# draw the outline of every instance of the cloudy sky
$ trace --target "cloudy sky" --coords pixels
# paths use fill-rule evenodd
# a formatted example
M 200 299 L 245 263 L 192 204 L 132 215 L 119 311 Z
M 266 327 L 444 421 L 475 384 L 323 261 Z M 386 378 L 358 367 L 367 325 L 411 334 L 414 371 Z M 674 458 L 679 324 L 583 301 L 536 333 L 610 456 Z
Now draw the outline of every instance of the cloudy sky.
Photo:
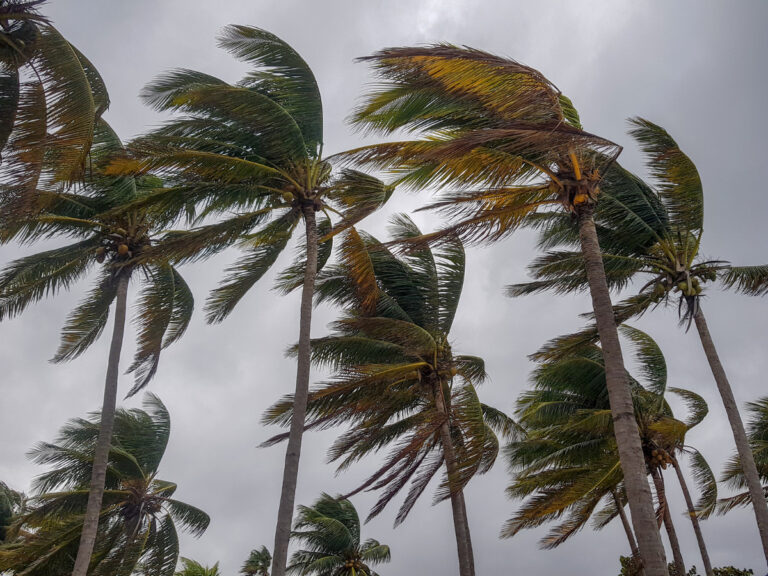
M 623 163 L 642 172 L 639 155 L 626 135 L 626 117 L 640 115 L 666 127 L 697 164 L 704 180 L 706 204 L 704 255 L 744 264 L 766 262 L 765 222 L 768 200 L 762 170 L 765 164 L 768 117 L 765 113 L 768 4 L 762 0 L 737 2 L 624 0 L 523 2 L 451 0 L 283 1 L 251 0 L 52 0 L 46 10 L 60 30 L 94 62 L 106 81 L 113 101 L 106 118 L 126 140 L 162 120 L 137 100 L 139 89 L 154 76 L 172 67 L 189 67 L 235 82 L 246 69 L 214 45 L 217 32 L 229 22 L 265 27 L 293 45 L 314 69 L 324 98 L 327 153 L 364 142 L 344 121 L 370 79 L 366 67 L 352 60 L 382 47 L 446 41 L 476 47 L 520 60 L 541 70 L 576 103 L 586 129 L 624 144 Z M 272 543 L 285 447 L 256 448 L 272 432 L 259 424 L 262 411 L 294 385 L 294 363 L 282 353 L 297 338 L 299 294 L 283 298 L 270 289 L 271 278 L 265 278 L 222 326 L 206 326 L 199 315 L 183 340 L 167 351 L 151 388 L 169 407 L 173 420 L 172 438 L 162 467 L 162 478 L 179 483 L 178 497 L 207 511 L 213 518 L 208 532 L 198 540 L 184 538 L 182 554 L 206 563 L 220 561 L 223 575 L 235 574 L 251 548 Z M 24 455 L 37 440 L 51 440 L 66 419 L 100 407 L 108 344 L 106 336 L 84 356 L 63 367 L 50 364 L 63 320 L 87 287 L 86 283 L 30 309 L 24 317 L 1 325 L 0 480 L 24 490 L 39 471 Z M 533 367 L 526 357 L 547 339 L 580 326 L 578 315 L 589 307 L 587 297 L 508 299 L 501 294 L 504 285 L 526 279 L 525 265 L 532 256 L 532 236 L 522 233 L 495 247 L 469 251 L 467 280 L 453 335 L 455 351 L 485 356 L 492 380 L 481 389 L 483 401 L 510 412 Z M 502 461 L 488 475 L 473 480 L 466 493 L 478 574 L 618 574 L 618 557 L 629 549 L 618 522 L 597 533 L 586 530 L 555 551 L 540 551 L 536 544 L 544 531 L 528 532 L 505 542 L 497 538 L 500 527 L 516 508 L 503 494 L 508 478 Z M 768 301 L 710 291 L 703 304 L 740 404 L 766 394 Z M 696 335 L 677 329 L 675 311 L 660 311 L 638 323 L 662 344 L 670 367 L 670 384 L 699 391 L 710 403 L 710 416 L 689 437 L 717 470 L 733 450 L 729 428 Z M 432 507 L 427 496 L 405 523 L 393 531 L 394 509 L 365 526 L 365 534 L 392 546 L 393 561 L 381 574 L 449 574 L 458 572 L 449 505 Z M 703 523 L 713 563 L 765 570 L 753 517 L 746 510 Z M 328 432 L 306 436 L 297 501 L 308 504 L 322 492 L 346 491 L 377 464 L 371 460 L 336 478 L 324 455 L 335 434 Z M 183 270 L 200 303 L 217 282 L 234 251 Z M 670 477 L 673 510 L 688 565 L 701 565 L 691 527 L 682 515 L 682 497 Z M 415 209 L 425 198 L 402 194 L 363 227 L 383 236 L 388 213 Z M 313 335 L 322 335 L 335 312 L 322 308 L 316 312 Z M 30 251 L 29 247 L 0 247 L 0 263 Z M 375 501 L 369 493 L 353 500 L 362 513 Z M 126 367 L 134 346 L 129 336 L 122 360 Z M 427 230 L 436 223 L 418 215 L 417 221 Z M 127 392 L 131 377 L 123 375 L 120 387 Z

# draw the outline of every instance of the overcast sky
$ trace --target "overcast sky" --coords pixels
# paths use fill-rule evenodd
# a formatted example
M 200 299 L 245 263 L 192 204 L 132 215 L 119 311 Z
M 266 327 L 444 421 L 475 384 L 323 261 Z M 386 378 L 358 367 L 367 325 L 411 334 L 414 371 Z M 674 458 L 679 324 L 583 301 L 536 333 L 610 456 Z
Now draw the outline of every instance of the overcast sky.
M 538 68 L 576 103 L 586 129 L 624 144 L 623 164 L 642 172 L 640 158 L 626 134 L 626 117 L 641 115 L 667 128 L 697 165 L 703 178 L 706 200 L 703 254 L 745 265 L 768 261 L 765 227 L 768 203 L 764 176 L 768 120 L 765 111 L 768 2 L 567 1 L 373 0 L 362 1 L 168 0 L 53 0 L 44 8 L 61 32 L 93 61 L 107 82 L 112 102 L 106 118 L 125 140 L 162 120 L 137 100 L 139 89 L 154 76 L 172 67 L 189 67 L 235 82 L 247 69 L 215 46 L 216 33 L 230 22 L 267 28 L 294 46 L 312 66 L 324 97 L 326 152 L 340 151 L 363 141 L 344 121 L 369 80 L 367 67 L 352 60 L 382 47 L 448 41 L 506 55 Z M 274 432 L 259 424 L 262 411 L 294 386 L 295 364 L 282 353 L 297 338 L 299 294 L 283 298 L 270 289 L 273 273 L 244 299 L 235 313 L 222 326 L 206 326 L 198 314 L 184 339 L 166 352 L 151 388 L 169 407 L 174 427 L 160 477 L 179 483 L 178 497 L 209 512 L 213 522 L 201 539 L 183 538 L 181 554 L 205 563 L 220 561 L 223 575 L 234 575 L 252 547 L 272 546 L 285 446 L 261 449 L 256 446 Z M 50 365 L 61 325 L 88 285 L 84 283 L 29 310 L 22 318 L 0 325 L 2 388 L 0 407 L 0 480 L 25 491 L 39 469 L 27 461 L 24 454 L 36 441 L 52 439 L 65 420 L 100 407 L 110 329 L 86 355 L 64 366 Z M 519 234 L 494 247 L 469 251 L 467 279 L 453 334 L 454 351 L 484 356 L 492 380 L 480 389 L 482 400 L 510 413 L 532 367 L 526 356 L 551 337 L 580 327 L 579 313 L 589 309 L 588 298 L 541 296 L 512 301 L 502 295 L 504 285 L 526 279 L 525 265 L 533 255 L 531 234 Z M 587 529 L 553 552 L 538 550 L 537 541 L 546 530 L 527 532 L 504 542 L 496 536 L 517 505 L 504 497 L 508 476 L 500 459 L 493 471 L 469 483 L 467 502 L 478 574 L 575 575 L 616 575 L 628 545 L 618 521 L 597 533 Z M 740 404 L 766 394 L 768 301 L 710 291 L 703 305 Z M 679 331 L 675 311 L 659 311 L 637 323 L 661 343 L 669 364 L 670 385 L 696 390 L 710 402 L 710 416 L 689 437 L 717 471 L 732 451 L 732 437 L 696 334 Z M 363 528 L 365 534 L 391 546 L 393 561 L 379 571 L 384 575 L 458 573 L 449 504 L 431 507 L 428 493 L 403 525 L 393 531 L 394 507 Z M 706 521 L 703 527 L 714 566 L 732 564 L 766 572 L 753 517 L 747 510 Z M 335 432 L 305 435 L 297 503 L 309 504 L 322 492 L 345 492 L 377 464 L 373 459 L 336 478 L 324 455 Z M 236 253 L 230 251 L 211 261 L 183 269 L 200 305 Z M 667 483 L 686 562 L 703 572 L 691 527 L 682 514 L 682 498 L 671 474 Z M 388 214 L 415 208 L 426 198 L 398 193 L 383 212 L 362 227 L 383 236 Z M 312 334 L 322 336 L 335 311 L 321 307 L 316 314 Z M 0 264 L 30 250 L 11 246 L 0 248 Z M 376 499 L 367 493 L 353 499 L 362 516 Z M 122 355 L 127 368 L 133 349 L 132 332 Z M 122 376 L 121 391 L 128 391 L 131 376 Z M 436 223 L 416 215 L 426 230 Z

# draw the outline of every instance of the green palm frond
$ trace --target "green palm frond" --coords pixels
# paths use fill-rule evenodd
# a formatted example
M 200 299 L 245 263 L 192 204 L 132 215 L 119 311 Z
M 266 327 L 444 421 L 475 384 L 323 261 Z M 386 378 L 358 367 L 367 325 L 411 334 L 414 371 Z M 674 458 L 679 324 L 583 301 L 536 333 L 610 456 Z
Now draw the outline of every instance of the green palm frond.
M 735 288 L 739 292 L 749 295 L 756 296 L 762 296 L 768 294 L 768 265 L 756 266 L 728 267 L 720 279 L 725 288 Z

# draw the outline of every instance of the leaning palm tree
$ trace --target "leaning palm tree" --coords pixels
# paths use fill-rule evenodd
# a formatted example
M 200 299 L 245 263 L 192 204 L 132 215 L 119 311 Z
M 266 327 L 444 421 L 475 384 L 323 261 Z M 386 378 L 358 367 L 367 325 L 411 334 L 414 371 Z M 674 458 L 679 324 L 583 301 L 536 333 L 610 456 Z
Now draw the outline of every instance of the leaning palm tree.
M 74 183 L 69 191 L 38 192 L 36 209 L 29 217 L 7 222 L 2 231 L 8 239 L 17 238 L 27 243 L 54 237 L 70 237 L 75 242 L 13 261 L 0 272 L 0 320 L 17 316 L 31 304 L 70 286 L 97 268 L 99 276 L 95 286 L 68 318 L 63 330 L 61 344 L 52 361 L 57 362 L 72 360 L 84 352 L 99 338 L 107 324 L 110 307 L 115 302 L 115 318 L 108 361 L 102 409 L 101 432 L 96 450 L 90 496 L 74 576 L 85 576 L 97 534 L 118 388 L 119 363 L 125 327 L 129 283 L 133 279 L 143 284 L 137 304 L 138 347 L 130 370 L 136 377 L 130 396 L 147 385 L 157 370 L 161 350 L 182 337 L 191 318 L 194 301 L 191 291 L 179 273 L 157 247 L 153 246 L 164 230 L 164 222 L 132 203 L 143 198 L 156 183 L 149 177 L 139 178 L 106 175 L 104 170 L 114 156 L 123 153 L 122 144 L 109 126 L 100 122 L 92 154 L 91 174 L 85 182 Z
M 392 170 L 401 176 L 398 182 L 415 187 L 450 186 L 457 190 L 431 206 L 452 217 L 446 228 L 418 240 L 436 242 L 457 234 L 470 241 L 491 242 L 504 238 L 539 212 L 562 208 L 578 222 L 581 250 L 587 265 L 590 291 L 607 364 L 609 394 L 629 504 L 648 576 L 666 575 L 667 571 L 662 543 L 655 526 L 652 496 L 646 480 L 643 456 L 610 298 L 593 216 L 601 193 L 601 182 L 611 170 L 622 173 L 612 166 L 621 149 L 618 145 L 582 130 L 574 105 L 548 80 L 533 68 L 477 50 L 446 45 L 385 49 L 363 60 L 371 61 L 383 82 L 355 113 L 354 120 L 359 126 L 385 135 L 400 130 L 415 132 L 422 138 L 363 147 L 347 156 L 354 162 Z M 647 236 L 647 230 L 629 223 L 627 231 L 638 238 Z M 634 180 L 624 178 L 625 186 L 635 186 Z
M 270 269 L 300 225 L 304 227 L 302 257 L 287 270 L 291 279 L 284 288 L 289 291 L 302 286 L 296 390 L 296 408 L 286 454 L 274 549 L 272 576 L 284 576 L 294 504 L 310 370 L 309 344 L 315 276 L 331 254 L 331 237 L 365 217 L 388 199 L 393 189 L 374 178 L 353 170 L 333 171 L 331 163 L 322 157 L 323 131 L 322 105 L 318 86 L 309 66 L 293 48 L 269 32 L 248 26 L 227 26 L 218 44 L 254 68 L 235 86 L 204 73 L 178 69 L 156 80 L 144 89 L 143 99 L 158 110 L 178 113 L 163 127 L 134 142 L 135 160 L 115 164 L 114 171 L 159 171 L 172 185 L 146 198 L 145 205 L 157 213 L 169 212 L 172 217 L 184 210 L 198 223 L 219 217 L 218 221 L 169 238 L 178 261 L 199 259 L 237 243 L 247 254 L 229 269 L 223 284 L 213 292 L 207 304 L 208 322 L 222 322 L 257 281 Z
M 402 523 L 434 476 L 445 466 L 445 476 L 435 500 L 450 499 L 461 575 L 474 574 L 473 553 L 463 489 L 474 475 L 489 470 L 497 457 L 499 443 L 496 433 L 511 437 L 517 429 L 513 421 L 500 412 L 480 402 L 475 387 L 486 378 L 483 359 L 473 356 L 455 354 L 448 339 L 463 287 L 465 268 L 464 248 L 458 237 L 444 243 L 440 251 L 424 247 L 401 257 L 394 254 L 373 237 L 352 229 L 346 234 L 340 263 L 323 271 L 317 285 L 318 299 L 331 301 L 344 307 L 345 313 L 328 337 L 312 340 L 312 351 L 315 362 L 334 368 L 335 379 L 309 392 L 308 428 L 342 425 L 351 428 L 330 448 L 330 461 L 340 461 L 339 470 L 345 469 L 356 460 L 390 446 L 391 452 L 384 464 L 348 496 L 364 490 L 377 490 L 382 493 L 367 519 L 377 516 L 410 481 L 409 491 L 397 515 L 395 525 Z M 391 232 L 396 242 L 422 235 L 409 216 L 394 216 Z M 294 398 L 287 397 L 267 412 L 266 422 L 288 425 Z
M 211 567 L 205 566 L 196 561 L 185 558 L 181 558 L 182 569 L 176 572 L 174 576 L 221 576 L 218 566 L 219 566 L 218 562 Z
M 752 495 L 752 503 L 765 555 L 768 562 L 768 504 L 762 494 L 759 475 L 733 392 L 711 336 L 702 308 L 702 298 L 707 284 L 717 281 L 722 288 L 733 288 L 742 293 L 752 295 L 768 295 L 768 265 L 736 267 L 725 261 L 705 259 L 700 253 L 703 230 L 703 186 L 696 166 L 664 129 L 644 119 L 631 119 L 631 133 L 645 153 L 648 166 L 657 186 L 659 202 L 649 202 L 644 219 L 637 212 L 629 216 L 618 207 L 603 222 L 604 260 L 609 282 L 616 287 L 623 287 L 635 278 L 643 278 L 639 290 L 615 306 L 619 321 L 639 316 L 653 308 L 674 303 L 680 312 L 682 325 L 695 324 L 706 356 L 712 371 L 729 420 L 747 485 Z M 564 249 L 550 251 L 531 265 L 534 282 L 510 286 L 510 294 L 521 295 L 543 290 L 554 290 L 562 293 L 584 289 L 589 285 L 585 270 L 585 261 L 578 251 Z M 573 246 L 578 240 L 575 230 L 568 231 L 561 223 L 544 227 L 544 243 L 550 246 Z M 623 228 L 628 216 L 646 226 L 653 241 L 644 245 L 627 243 Z M 579 334 L 571 335 L 555 343 L 552 350 L 566 349 L 573 344 L 596 337 L 598 331 L 593 328 Z
M 114 432 L 106 475 L 106 487 L 99 516 L 98 536 L 93 556 L 89 558 L 88 574 L 95 576 L 129 576 L 139 565 L 148 575 L 173 576 L 179 553 L 177 526 L 199 537 L 209 525 L 209 516 L 197 508 L 173 498 L 176 484 L 160 479 L 157 473 L 170 435 L 170 417 L 163 403 L 155 396 L 147 394 L 143 409 L 119 410 L 115 416 Z M 53 467 L 36 479 L 29 509 L 19 516 L 10 530 L 21 535 L 0 548 L 0 570 L 32 576 L 71 574 L 81 538 L 83 519 L 89 499 L 89 485 L 101 428 L 99 413 L 88 419 L 74 419 L 61 429 L 59 436 L 54 443 L 41 443 L 31 453 L 34 462 Z
M 68 181 L 82 177 L 98 120 L 109 104 L 107 91 L 96 69 L 37 9 L 46 0 L 0 0 L 0 181 L 2 185 L 0 200 L 0 219 L 10 219 L 33 208 L 37 190 L 53 181 Z
M 259 549 L 255 549 L 251 551 L 249 556 L 241 568 L 240 573 L 246 576 L 269 576 L 269 569 L 271 565 L 272 558 L 268 549 L 264 545 Z
M 602 528 L 618 516 L 622 522 L 634 556 L 637 552 L 635 537 L 623 511 L 625 500 L 623 482 L 607 399 L 603 351 L 597 345 L 586 343 L 557 358 L 541 362 L 531 377 L 535 388 L 519 397 L 517 410 L 518 422 L 528 431 L 524 438 L 509 445 L 507 452 L 511 467 L 516 473 L 508 492 L 512 497 L 528 499 L 505 526 L 502 536 L 511 537 L 526 528 L 534 528 L 555 520 L 561 520 L 541 542 L 543 548 L 555 548 L 580 531 L 590 520 L 596 529 Z M 684 573 L 684 566 L 665 493 L 662 472 L 671 463 L 675 468 L 689 508 L 689 512 L 708 576 L 712 574 L 709 558 L 685 478 L 681 474 L 677 455 L 691 454 L 694 473 L 703 495 L 701 503 L 711 507 L 716 499 L 716 483 L 709 466 L 698 451 L 684 444 L 686 432 L 701 422 L 707 413 L 707 406 L 701 397 L 688 390 L 667 387 L 666 363 L 660 349 L 648 335 L 624 324 L 619 329 L 628 341 L 639 370 L 640 379 L 630 377 L 637 420 L 641 434 L 647 470 L 655 484 L 659 506 L 658 513 L 668 532 L 678 571 Z M 686 420 L 675 419 L 664 397 L 666 391 L 679 395 L 689 408 Z
M 291 537 L 301 548 L 292 555 L 288 573 L 303 576 L 379 576 L 370 566 L 390 562 L 390 548 L 373 539 L 361 542 L 360 521 L 356 509 L 349 500 L 323 494 L 311 507 L 299 506 L 299 512 Z

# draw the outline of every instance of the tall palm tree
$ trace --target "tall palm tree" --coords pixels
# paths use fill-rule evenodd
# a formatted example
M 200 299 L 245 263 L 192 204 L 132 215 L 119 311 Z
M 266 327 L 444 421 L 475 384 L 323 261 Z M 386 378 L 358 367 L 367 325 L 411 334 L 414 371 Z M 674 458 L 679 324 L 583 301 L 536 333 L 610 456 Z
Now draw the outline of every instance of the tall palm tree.
M 352 161 L 392 170 L 401 175 L 398 181 L 416 187 L 435 185 L 459 189 L 431 206 L 451 216 L 451 224 L 419 241 L 437 241 L 456 234 L 474 242 L 490 242 L 506 237 L 538 212 L 562 208 L 578 222 L 581 249 L 587 268 L 591 297 L 606 358 L 609 395 L 628 498 L 641 552 L 649 576 L 665 575 L 667 571 L 662 543 L 655 526 L 652 497 L 645 475 L 643 456 L 602 260 L 594 220 L 595 207 L 601 195 L 601 182 L 622 148 L 614 143 L 584 131 L 571 101 L 537 70 L 478 50 L 445 45 L 385 49 L 363 60 L 371 61 L 384 84 L 371 94 L 355 114 L 354 121 L 366 129 L 387 135 L 397 130 L 416 132 L 421 138 L 364 147 L 351 154 Z M 647 231 L 636 226 L 629 231 L 645 237 Z
M 45 0 L 0 0 L 0 181 L 2 185 L 0 200 L 0 219 L 12 219 L 33 208 L 37 190 L 56 181 L 69 181 L 82 177 L 98 120 L 109 104 L 108 94 L 99 73 L 83 54 L 70 44 L 38 10 Z
M 328 300 L 345 307 L 345 313 L 328 337 L 311 340 L 314 362 L 333 367 L 335 379 L 309 392 L 308 428 L 342 425 L 351 428 L 330 448 L 330 460 L 340 462 L 339 471 L 368 454 L 392 447 L 386 462 L 349 496 L 363 490 L 379 490 L 383 493 L 367 519 L 376 516 L 411 481 L 410 489 L 396 519 L 396 526 L 404 520 L 429 483 L 445 464 L 446 475 L 438 490 L 437 499 L 451 501 L 461 575 L 474 574 L 473 553 L 463 489 L 474 475 L 491 469 L 500 447 L 496 432 L 510 437 L 517 429 L 513 421 L 500 412 L 480 402 L 475 387 L 486 378 L 483 359 L 454 353 L 450 344 L 450 331 L 461 295 L 465 270 L 465 253 L 458 237 L 447 241 L 439 251 L 423 247 L 404 256 L 396 256 L 374 237 L 351 230 L 346 234 L 340 264 L 323 270 L 317 286 L 318 300 Z M 395 242 L 421 236 L 421 232 L 407 215 L 393 217 L 391 232 Z M 287 425 L 294 398 L 287 397 L 267 412 L 265 421 Z
M 353 170 L 333 171 L 331 163 L 322 157 L 323 121 L 320 92 L 310 67 L 292 47 L 266 30 L 245 26 L 227 26 L 218 44 L 253 68 L 236 86 L 204 73 L 183 69 L 164 74 L 144 89 L 143 99 L 158 110 L 178 113 L 163 127 L 132 143 L 136 158 L 114 165 L 115 172 L 157 170 L 172 184 L 145 199 L 155 212 L 177 214 L 183 209 L 199 223 L 217 217 L 218 221 L 168 239 L 178 261 L 200 259 L 238 242 L 246 255 L 229 269 L 223 284 L 213 292 L 207 304 L 208 322 L 222 322 L 257 281 L 267 272 L 287 245 L 297 227 L 303 223 L 303 256 L 286 271 L 290 279 L 283 286 L 286 292 L 302 286 L 295 410 L 286 456 L 273 555 L 273 576 L 284 576 L 294 504 L 310 370 L 309 344 L 315 276 L 331 254 L 331 237 L 365 217 L 387 201 L 393 190 L 375 178 Z
M 171 576 L 176 566 L 179 550 L 177 526 L 199 537 L 209 525 L 209 516 L 197 508 L 173 498 L 176 484 L 160 479 L 157 473 L 170 436 L 170 418 L 166 408 L 156 396 L 147 393 L 143 409 L 119 410 L 115 416 L 114 432 L 106 477 L 106 487 L 99 516 L 98 536 L 93 556 L 89 557 L 88 574 L 95 576 L 129 576 L 139 564 L 150 575 Z M 74 419 L 64 426 L 54 443 L 40 443 L 31 453 L 34 462 L 53 467 L 36 479 L 29 509 L 18 518 L 11 529 L 16 533 L 27 532 L 0 548 L 0 571 L 9 570 L 16 574 L 39 576 L 71 574 L 81 538 L 83 519 L 89 499 L 89 485 L 101 428 L 99 413 L 88 419 Z
M 373 539 L 361 541 L 360 522 L 356 509 L 349 500 L 332 497 L 324 493 L 311 507 L 300 506 L 292 535 L 293 540 L 302 548 L 292 555 L 288 573 L 303 576 L 379 576 L 371 567 L 390 561 L 390 548 Z
M 129 283 L 133 278 L 143 285 L 137 303 L 138 347 L 130 370 L 137 377 L 129 396 L 146 386 L 156 372 L 162 349 L 179 339 L 185 331 L 191 318 L 194 302 L 191 291 L 181 276 L 155 244 L 166 223 L 133 203 L 149 194 L 147 186 L 156 186 L 156 179 L 106 175 L 105 170 L 112 158 L 123 152 L 121 143 L 109 126 L 102 121 L 98 126 L 92 157 L 91 173 L 85 182 L 73 183 L 70 191 L 38 192 L 34 214 L 7 223 L 2 231 L 8 239 L 18 238 L 27 243 L 58 236 L 73 238 L 73 243 L 18 259 L 8 264 L 0 273 L 0 320 L 17 316 L 31 304 L 70 286 L 97 267 L 101 270 L 95 286 L 68 318 L 63 330 L 61 344 L 52 361 L 61 362 L 76 358 L 98 339 L 106 326 L 111 305 L 115 303 L 115 318 L 108 361 L 102 408 L 101 432 L 96 450 L 90 494 L 74 576 L 85 576 L 97 534 L 117 395 L 120 356 L 124 334 Z
M 594 528 L 602 528 L 619 515 L 634 555 L 637 551 L 634 535 L 623 513 L 624 501 L 623 481 L 608 408 L 603 352 L 598 346 L 586 343 L 557 358 L 541 362 L 532 376 L 534 389 L 521 395 L 518 401 L 518 421 L 527 431 L 526 437 L 509 445 L 507 451 L 511 467 L 518 471 L 508 492 L 512 497 L 528 499 L 505 526 L 502 536 L 511 537 L 524 528 L 533 528 L 566 516 L 540 543 L 546 548 L 555 548 L 583 528 L 591 518 Z M 701 503 L 711 507 L 716 499 L 716 483 L 710 468 L 697 450 L 684 444 L 686 432 L 701 422 L 707 413 L 707 406 L 701 397 L 688 390 L 667 387 L 666 363 L 660 349 L 648 335 L 624 324 L 619 329 L 629 342 L 642 379 L 630 377 L 637 421 L 640 429 L 647 469 L 656 487 L 660 518 L 664 520 L 672 544 L 678 572 L 684 568 L 665 494 L 662 472 L 670 463 L 679 471 L 676 455 L 687 453 L 692 455 L 695 476 L 704 496 Z M 689 512 L 707 573 L 713 574 L 707 551 L 684 477 L 677 474 L 687 498 Z M 663 396 L 668 391 L 680 396 L 689 407 L 686 420 L 676 419 Z
M 705 259 L 700 254 L 703 231 L 703 186 L 696 166 L 664 129 L 644 119 L 631 119 L 631 133 L 645 153 L 649 169 L 655 181 L 660 202 L 650 203 L 646 212 L 629 216 L 617 207 L 615 214 L 619 218 L 612 221 L 609 214 L 604 221 L 604 260 L 610 285 L 621 288 L 636 278 L 644 280 L 637 292 L 616 305 L 616 314 L 619 321 L 642 315 L 649 309 L 675 302 L 681 314 L 681 324 L 695 324 L 726 411 L 749 489 L 765 555 L 768 562 L 768 504 L 762 494 L 759 476 L 734 395 L 708 327 L 702 308 L 702 298 L 709 283 L 719 282 L 720 287 L 751 295 L 768 295 L 768 265 L 736 267 L 725 261 Z M 509 287 L 513 296 L 542 290 L 577 291 L 588 286 L 584 260 L 578 251 L 564 249 L 550 251 L 531 265 L 531 272 L 536 281 Z M 646 225 L 654 241 L 644 245 L 626 243 L 622 228 L 628 217 Z M 545 242 L 551 246 L 573 246 L 577 240 L 575 231 L 567 232 L 562 225 L 556 224 L 551 232 L 544 226 Z M 556 342 L 554 347 L 566 348 L 572 343 L 596 337 L 596 330 L 592 329 Z
M 268 549 L 264 545 L 259 549 L 255 549 L 251 551 L 249 556 L 241 568 L 240 573 L 246 576 L 269 576 L 269 569 L 271 565 L 272 558 Z
M 193 560 L 182 558 L 181 561 L 182 565 L 182 569 L 176 572 L 174 576 L 221 576 L 219 569 L 219 563 L 218 562 L 211 567 L 205 566 Z

